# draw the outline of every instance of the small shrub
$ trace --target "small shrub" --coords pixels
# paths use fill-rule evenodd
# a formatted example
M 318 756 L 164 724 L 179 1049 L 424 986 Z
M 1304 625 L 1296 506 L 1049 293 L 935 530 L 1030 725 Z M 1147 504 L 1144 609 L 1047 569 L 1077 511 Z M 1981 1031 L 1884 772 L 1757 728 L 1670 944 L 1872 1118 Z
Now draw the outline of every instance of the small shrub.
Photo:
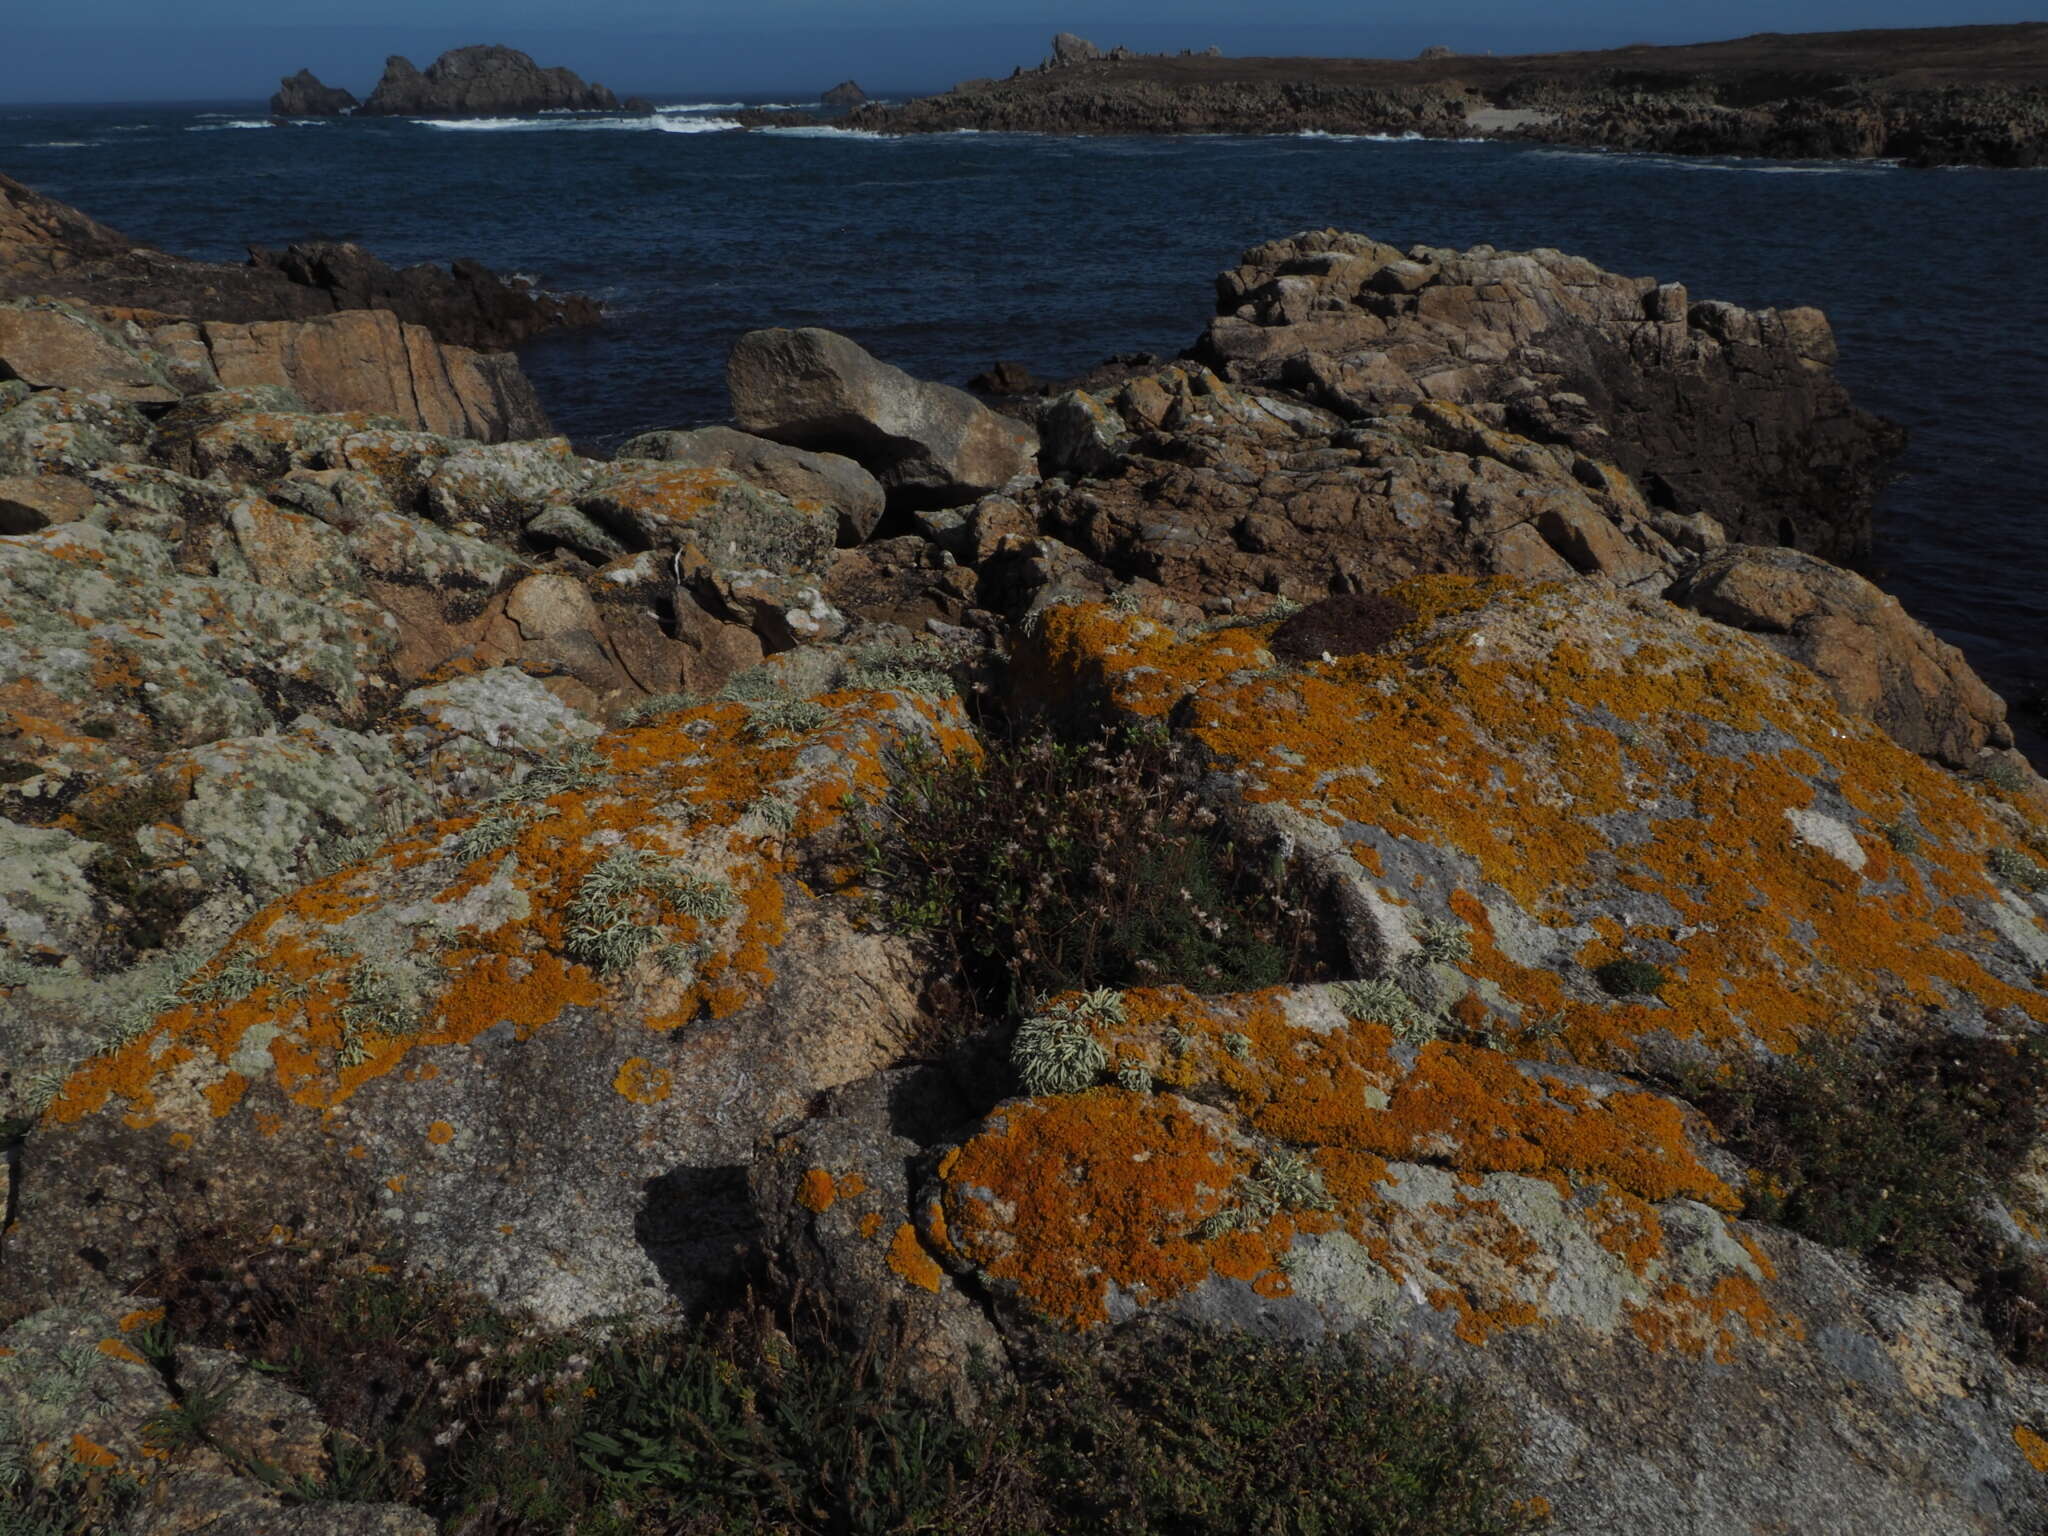
M 1430 921 L 1424 925 L 1419 941 L 1421 955 L 1425 962 L 1458 965 L 1468 963 L 1473 958 L 1473 946 L 1469 932 L 1463 924 L 1453 921 Z
M 1382 594 L 1340 594 L 1312 603 L 1277 626 L 1267 646 L 1280 659 L 1300 662 L 1318 660 L 1327 655 L 1336 658 L 1378 652 L 1420 616 L 1407 604 Z
M 1898 820 L 1882 824 L 1878 829 L 1895 852 L 1908 857 L 1919 853 L 1923 845 L 1923 840 L 1917 829 L 1903 820 Z
M 1172 1536 L 1340 1536 L 1504 1536 L 1537 1528 L 1536 1516 L 1516 1506 L 1510 1490 L 1519 1474 L 1511 1435 L 1469 1397 L 1441 1391 L 1413 1372 L 1378 1365 L 1351 1343 L 1310 1349 L 1279 1342 L 1140 1325 L 1109 1341 L 1052 1348 L 1020 1405 L 1017 1435 L 1031 1451 L 1029 1488 L 1043 1511 L 1036 1529 Z
M 1668 979 L 1664 971 L 1654 964 L 1631 958 L 1620 958 L 1603 963 L 1593 971 L 1594 978 L 1604 991 L 1613 996 L 1659 996 Z
M 1999 790 L 2009 793 L 2018 793 L 2026 787 L 2029 777 L 2020 766 L 2008 759 L 1998 758 L 1987 763 L 1981 771 L 1980 776 L 1984 782 Z
M 1726 1081 L 1698 1084 L 1690 1094 L 1731 1147 L 1757 1170 L 1747 1198 L 1748 1214 L 1867 1257 L 1885 1272 L 1908 1279 L 1941 1274 L 1972 1290 L 2011 1346 L 2039 1350 L 2047 1332 L 2048 1275 L 1997 1250 L 1979 1217 L 1988 1198 L 2006 1194 L 2048 1108 L 2048 1045 L 2031 1036 L 2019 1043 L 1942 1036 L 1869 1048 L 1822 1040 L 1791 1061 L 1750 1066 Z
M 1124 731 L 1077 743 L 1045 732 L 993 740 L 979 762 L 913 749 L 900 758 L 889 797 L 861 815 L 862 875 L 892 927 L 924 935 L 951 952 L 984 1008 L 1022 1013 L 1034 999 L 1090 986 L 1185 985 L 1199 992 L 1235 991 L 1323 977 L 1342 944 L 1320 931 L 1312 891 L 1288 867 L 1232 843 L 1196 792 L 1196 772 L 1163 733 Z

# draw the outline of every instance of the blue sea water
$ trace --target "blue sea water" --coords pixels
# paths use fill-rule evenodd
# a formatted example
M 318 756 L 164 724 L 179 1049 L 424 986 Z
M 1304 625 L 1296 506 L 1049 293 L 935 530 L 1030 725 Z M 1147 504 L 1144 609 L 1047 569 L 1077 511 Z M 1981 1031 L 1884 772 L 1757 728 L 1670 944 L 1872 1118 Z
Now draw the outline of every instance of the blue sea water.
M 370 119 L 272 126 L 253 103 L 142 108 L 0 108 L 0 168 L 150 243 L 192 256 L 237 259 L 244 245 L 316 237 L 356 239 L 395 263 L 471 258 L 604 298 L 612 318 L 602 329 L 535 342 L 523 358 L 557 427 L 596 449 L 643 429 L 714 422 L 725 414 L 722 359 L 735 336 L 755 326 L 825 324 L 919 375 L 959 382 L 1001 357 L 1057 377 L 1126 350 L 1178 352 L 1207 322 L 1214 276 L 1246 245 L 1314 226 L 1360 230 L 1397 244 L 1553 246 L 1746 306 L 1816 304 L 1831 316 L 1842 349 L 1840 375 L 1861 403 L 1913 429 L 1905 475 L 1885 496 L 1873 573 L 2011 696 L 2048 679 L 2048 282 L 2048 173 L 1628 156 L 1528 146 L 1317 137 L 1156 139 L 961 134 L 896 140 L 812 130 L 725 131 L 734 103 L 673 104 L 654 119 L 538 117 L 455 124 Z

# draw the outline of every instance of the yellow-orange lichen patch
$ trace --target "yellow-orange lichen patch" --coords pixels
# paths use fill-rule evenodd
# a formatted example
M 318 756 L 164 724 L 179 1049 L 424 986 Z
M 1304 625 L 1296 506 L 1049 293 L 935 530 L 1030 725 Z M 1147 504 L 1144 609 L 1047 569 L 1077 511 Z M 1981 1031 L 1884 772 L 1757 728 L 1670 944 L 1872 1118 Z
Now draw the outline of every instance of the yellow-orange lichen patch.
M 806 1171 L 799 1182 L 797 1202 L 817 1214 L 823 1214 L 836 1202 L 837 1192 L 833 1177 L 827 1168 L 815 1167 Z
M 452 1124 L 444 1120 L 435 1120 L 428 1125 L 425 1138 L 431 1146 L 445 1146 L 454 1140 L 456 1132 Z
M 945 1173 L 944 1216 L 952 1245 L 992 1279 L 1008 1285 L 1039 1312 L 1067 1326 L 1086 1327 L 1106 1320 L 1111 1289 L 1149 1304 L 1174 1296 L 1205 1279 L 1214 1268 L 1218 1244 L 1196 1232 L 1206 1219 L 1218 1213 L 1236 1182 L 1251 1170 L 1252 1160 L 1179 1099 L 1106 1088 L 1007 1107 L 959 1150 Z M 1275 1252 L 1263 1255 L 1262 1269 L 1278 1264 Z
M 117 1338 L 106 1338 L 98 1341 L 97 1348 L 102 1355 L 134 1365 L 147 1365 L 147 1361 L 131 1346 Z
M 915 1228 L 907 1222 L 899 1225 L 891 1241 L 887 1255 L 887 1262 L 891 1270 L 911 1284 L 935 1294 L 940 1288 L 944 1274 L 939 1265 L 925 1250 L 919 1241 Z
M 80 1466 L 96 1469 L 108 1469 L 118 1466 L 120 1458 L 111 1450 L 89 1439 L 82 1434 L 74 1433 L 70 1438 L 70 1451 L 73 1461 Z
M 865 1240 L 874 1238 L 884 1219 L 880 1213 L 871 1211 L 861 1217 L 858 1229 L 860 1237 Z
M 630 1057 L 622 1064 L 614 1078 L 613 1087 L 618 1094 L 633 1103 L 644 1106 L 661 1103 L 671 1096 L 673 1089 L 673 1074 L 667 1069 L 656 1066 L 646 1058 Z
M 2015 1425 L 2012 1434 L 2014 1443 L 2031 1466 L 2037 1471 L 2048 1472 L 2048 1440 L 2025 1424 Z
M 166 1311 L 161 1306 L 134 1310 L 124 1314 L 116 1323 L 121 1332 L 128 1333 L 160 1323 L 165 1319 Z

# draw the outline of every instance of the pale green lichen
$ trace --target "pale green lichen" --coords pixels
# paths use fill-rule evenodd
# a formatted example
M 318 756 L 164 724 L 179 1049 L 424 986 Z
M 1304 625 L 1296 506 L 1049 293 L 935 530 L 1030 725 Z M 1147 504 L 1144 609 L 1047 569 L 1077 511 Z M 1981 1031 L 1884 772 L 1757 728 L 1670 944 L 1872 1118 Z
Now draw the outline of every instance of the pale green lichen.
M 523 778 L 481 802 L 486 812 L 505 806 L 539 803 L 556 795 L 594 787 L 604 779 L 604 761 L 587 742 L 578 742 L 559 761 L 545 761 L 535 764 Z
M 816 701 L 804 699 L 784 699 L 773 702 L 747 705 L 750 714 L 744 733 L 751 739 L 763 741 L 797 737 L 822 727 L 833 719 L 832 711 Z
M 1118 1086 L 1130 1092 L 1140 1094 L 1148 1094 L 1153 1091 L 1154 1079 L 1151 1073 L 1140 1065 L 1127 1065 L 1117 1070 L 1116 1079 Z
M 451 841 L 450 850 L 454 857 L 463 863 L 468 864 L 501 851 L 515 842 L 529 823 L 523 807 L 510 807 L 485 814 Z
M 1339 983 L 1335 989 L 1335 999 L 1340 1010 L 1353 1021 L 1382 1024 L 1392 1030 L 1397 1041 L 1408 1044 L 1420 1044 L 1436 1038 L 1440 1032 L 1440 1022 L 1421 1007 L 1399 984 L 1384 978 Z

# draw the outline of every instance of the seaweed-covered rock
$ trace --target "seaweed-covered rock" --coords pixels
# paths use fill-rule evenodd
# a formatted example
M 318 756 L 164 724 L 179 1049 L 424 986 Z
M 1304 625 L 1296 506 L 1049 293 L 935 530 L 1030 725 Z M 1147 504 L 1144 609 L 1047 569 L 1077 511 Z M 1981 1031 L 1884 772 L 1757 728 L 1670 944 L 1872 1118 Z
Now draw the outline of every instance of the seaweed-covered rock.
M 95 1279 L 131 1282 L 191 1223 L 300 1230 L 379 1229 L 408 1261 L 560 1322 L 705 1297 L 732 1279 L 751 1234 L 743 1174 L 756 1137 L 829 1089 L 887 1066 L 919 1024 L 922 969 L 908 946 L 858 925 L 847 905 L 801 880 L 806 858 L 831 846 L 847 796 L 882 782 L 884 755 L 912 738 L 963 745 L 957 708 L 895 694 L 711 705 L 607 736 L 460 817 L 419 826 L 375 856 L 272 902 L 154 1015 L 58 1085 L 24 1152 L 5 1285 L 12 1296 L 58 1295 Z

